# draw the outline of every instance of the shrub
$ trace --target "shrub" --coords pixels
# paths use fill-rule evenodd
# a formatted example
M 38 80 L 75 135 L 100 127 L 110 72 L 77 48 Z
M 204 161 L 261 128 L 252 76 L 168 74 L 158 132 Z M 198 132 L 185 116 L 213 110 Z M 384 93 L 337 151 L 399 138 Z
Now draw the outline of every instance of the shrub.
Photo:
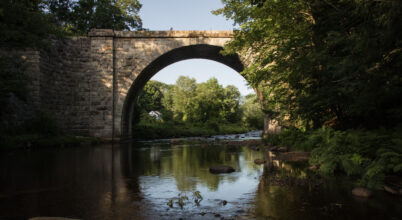
M 296 150 L 306 150 L 313 149 L 309 163 L 320 165 L 319 173 L 323 175 L 332 175 L 338 172 L 343 172 L 350 176 L 359 178 L 358 184 L 372 188 L 378 188 L 382 186 L 384 179 L 386 175 L 398 175 L 402 174 L 402 129 L 398 128 L 391 130 L 378 129 L 373 131 L 357 130 L 338 131 L 328 127 L 324 127 L 313 131 L 304 131 L 294 128 L 285 129 L 282 133 L 269 136 L 266 142 L 271 144 L 287 146 Z

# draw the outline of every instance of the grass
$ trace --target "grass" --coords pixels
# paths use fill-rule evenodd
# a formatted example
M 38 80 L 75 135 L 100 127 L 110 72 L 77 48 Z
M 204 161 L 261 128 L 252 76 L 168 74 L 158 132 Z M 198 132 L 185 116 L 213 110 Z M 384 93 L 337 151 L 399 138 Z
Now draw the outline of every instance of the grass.
M 136 125 L 133 129 L 133 137 L 137 139 L 154 139 L 169 138 L 180 137 L 203 136 L 207 136 L 219 134 L 227 134 L 244 133 L 254 129 L 246 127 L 241 124 L 221 124 L 213 122 L 208 122 L 204 124 L 198 123 L 197 124 L 191 123 L 178 123 L 170 122 L 166 123 L 156 122 L 152 122 L 150 123 L 140 123 Z

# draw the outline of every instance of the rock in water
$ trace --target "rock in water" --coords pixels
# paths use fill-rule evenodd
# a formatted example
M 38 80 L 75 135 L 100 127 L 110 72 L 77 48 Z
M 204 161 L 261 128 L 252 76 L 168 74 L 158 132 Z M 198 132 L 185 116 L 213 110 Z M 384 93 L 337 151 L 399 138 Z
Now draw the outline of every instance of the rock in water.
M 384 190 L 387 192 L 395 195 L 399 195 L 400 193 L 395 189 L 389 186 L 384 186 Z
M 256 159 L 255 158 L 254 163 L 258 165 L 263 164 L 266 162 L 262 159 Z
M 354 196 L 367 198 L 371 196 L 372 194 L 372 193 L 369 189 L 363 188 L 354 188 L 352 191 L 352 193 Z
M 218 166 L 210 167 L 209 170 L 210 172 L 215 174 L 224 173 L 230 173 L 235 171 L 235 169 L 229 166 L 224 165 L 220 165 Z

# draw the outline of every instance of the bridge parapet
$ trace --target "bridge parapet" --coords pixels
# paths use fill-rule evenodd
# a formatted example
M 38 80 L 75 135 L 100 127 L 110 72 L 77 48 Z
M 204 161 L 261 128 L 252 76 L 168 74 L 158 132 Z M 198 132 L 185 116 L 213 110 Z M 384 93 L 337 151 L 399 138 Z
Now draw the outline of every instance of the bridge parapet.
M 195 31 L 197 30 L 189 31 L 116 31 L 109 29 L 92 29 L 88 34 L 89 37 L 107 37 L 130 38 L 232 38 L 234 33 L 231 31 Z

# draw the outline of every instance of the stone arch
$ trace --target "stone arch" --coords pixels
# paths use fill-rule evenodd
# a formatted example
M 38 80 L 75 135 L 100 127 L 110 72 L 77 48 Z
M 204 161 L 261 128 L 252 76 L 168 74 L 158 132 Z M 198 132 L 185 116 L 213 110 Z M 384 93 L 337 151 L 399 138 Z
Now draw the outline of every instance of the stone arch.
M 133 82 L 128 92 L 123 105 L 121 120 L 121 135 L 124 139 L 130 137 L 132 133 L 132 117 L 136 102 L 136 99 L 138 95 L 147 82 L 158 72 L 169 65 L 177 62 L 189 59 L 196 59 L 196 58 L 212 60 L 223 64 L 231 68 L 240 73 L 245 68 L 238 55 L 230 55 L 224 56 L 219 52 L 224 48 L 223 47 L 206 44 L 197 44 L 195 45 L 185 46 L 173 49 L 163 54 L 154 60 L 147 66 L 143 69 Z

